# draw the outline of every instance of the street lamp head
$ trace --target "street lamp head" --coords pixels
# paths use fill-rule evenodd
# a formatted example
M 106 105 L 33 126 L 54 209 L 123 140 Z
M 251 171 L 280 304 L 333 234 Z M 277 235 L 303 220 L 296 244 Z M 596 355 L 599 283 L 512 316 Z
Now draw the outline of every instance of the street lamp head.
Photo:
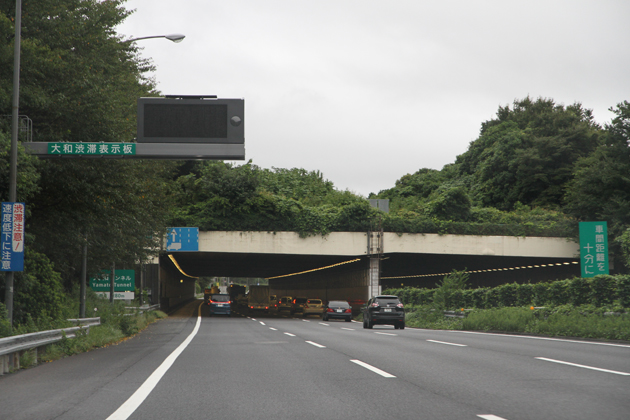
M 168 35 L 160 35 L 150 36 L 140 37 L 129 39 L 121 42 L 127 43 L 134 42 L 140 40 L 156 38 L 165 38 L 176 43 L 178 43 L 182 41 L 185 37 L 185 35 L 181 34 L 172 34 Z
M 164 36 L 167 38 L 167 39 L 176 43 L 178 43 L 182 41 L 185 37 L 185 35 L 181 34 L 172 34 Z

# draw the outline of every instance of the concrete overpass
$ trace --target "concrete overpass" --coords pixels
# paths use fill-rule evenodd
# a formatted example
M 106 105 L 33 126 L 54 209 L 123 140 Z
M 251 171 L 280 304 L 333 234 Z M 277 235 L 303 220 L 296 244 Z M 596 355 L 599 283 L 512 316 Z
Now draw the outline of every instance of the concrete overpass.
M 425 234 L 399 234 L 388 232 L 333 232 L 325 236 L 318 235 L 302 238 L 295 232 L 263 232 L 208 231 L 199 233 L 199 252 L 161 252 L 158 260 L 159 266 L 148 277 L 159 290 L 163 307 L 169 307 L 194 297 L 194 278 L 202 276 L 268 278 L 272 290 L 279 295 L 322 297 L 327 300 L 333 299 L 364 300 L 386 288 L 405 286 L 432 287 L 452 270 L 469 270 L 471 287 L 500 285 L 504 283 L 553 280 L 580 275 L 578 244 L 565 238 Z

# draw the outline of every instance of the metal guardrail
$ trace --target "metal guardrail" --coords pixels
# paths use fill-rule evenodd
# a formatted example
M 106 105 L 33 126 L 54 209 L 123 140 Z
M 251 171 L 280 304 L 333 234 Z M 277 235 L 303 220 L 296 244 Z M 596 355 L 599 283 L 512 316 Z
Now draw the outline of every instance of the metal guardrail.
M 35 362 L 37 359 L 37 349 L 39 348 L 62 340 L 65 334 L 65 338 L 75 338 L 77 331 L 84 331 L 89 334 L 89 326 L 100 325 L 100 317 L 94 318 L 82 318 L 68 319 L 68 321 L 78 324 L 79 326 L 61 329 L 51 330 L 8 337 L 0 338 L 0 375 L 7 373 L 12 369 L 20 369 L 20 356 L 23 351 L 35 349 Z M 134 313 L 124 314 L 126 316 L 137 315 L 145 312 L 160 309 L 160 304 L 138 307 L 129 307 L 125 309 L 133 309 Z
M 156 304 L 154 305 L 149 306 L 133 307 L 125 307 L 126 310 L 137 310 L 136 312 L 132 313 L 123 314 L 123 316 L 130 316 L 138 314 L 142 314 L 146 311 L 160 310 L 160 304 Z
M 75 338 L 78 331 L 85 331 L 89 334 L 89 326 L 100 325 L 100 317 L 98 318 L 70 319 L 67 321 L 79 323 L 79 326 L 61 329 L 51 330 L 0 338 L 0 375 L 7 373 L 12 369 L 19 369 L 20 365 L 20 356 L 21 352 L 32 349 L 35 349 L 35 360 L 37 360 L 37 349 L 39 348 L 62 340 L 64 336 L 67 338 Z

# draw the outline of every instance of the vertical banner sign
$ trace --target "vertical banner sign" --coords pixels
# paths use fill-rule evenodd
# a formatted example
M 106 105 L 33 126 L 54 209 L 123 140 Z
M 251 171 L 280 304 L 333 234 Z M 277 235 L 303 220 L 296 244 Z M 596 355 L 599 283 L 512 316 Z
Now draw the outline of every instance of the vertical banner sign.
M 1 264 L 0 271 L 24 271 L 24 236 L 25 214 L 25 204 L 13 202 L 2 202 L 1 207 Z
M 587 278 L 602 274 L 609 274 L 608 246 L 607 229 L 607 222 L 580 222 L 579 226 L 581 269 L 581 277 Z

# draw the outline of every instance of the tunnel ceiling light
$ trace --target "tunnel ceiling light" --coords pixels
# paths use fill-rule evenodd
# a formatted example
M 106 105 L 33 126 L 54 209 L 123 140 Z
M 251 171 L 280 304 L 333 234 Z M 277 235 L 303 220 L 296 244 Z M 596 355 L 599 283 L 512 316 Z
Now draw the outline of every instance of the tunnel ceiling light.
M 580 263 L 577 261 L 569 261 L 571 262 L 556 263 L 528 266 L 522 266 L 507 268 L 482 269 L 478 270 L 470 271 L 465 271 L 468 273 L 477 273 L 503 271 L 538 268 L 551 267 L 574 264 L 575 265 Z M 381 277 L 382 280 L 413 278 L 428 277 L 445 276 L 453 273 L 438 273 L 436 274 L 424 274 L 401 276 Z
M 172 254 L 169 254 L 168 256 L 175 266 L 180 272 L 182 274 L 187 277 L 196 279 L 200 277 L 191 276 L 185 273 L 180 266 Z
M 332 268 L 338 266 L 355 262 L 360 261 L 360 257 L 355 259 L 327 266 L 309 270 L 295 273 L 266 278 L 266 280 L 274 279 L 292 276 L 308 273 L 322 270 Z

